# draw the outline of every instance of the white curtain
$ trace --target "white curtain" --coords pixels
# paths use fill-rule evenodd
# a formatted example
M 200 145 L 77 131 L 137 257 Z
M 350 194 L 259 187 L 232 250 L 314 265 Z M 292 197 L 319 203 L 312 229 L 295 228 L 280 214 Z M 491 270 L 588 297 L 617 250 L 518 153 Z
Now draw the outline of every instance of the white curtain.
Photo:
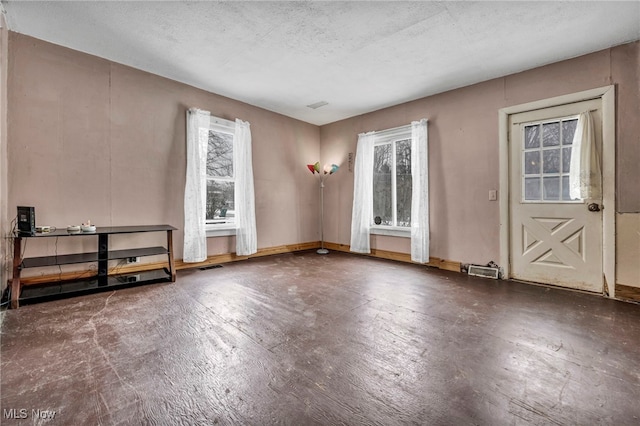
M 256 229 L 255 206 L 254 185 L 252 163 L 252 142 L 251 137 L 250 124 L 241 120 L 236 119 L 234 142 L 235 204 L 236 236 L 236 255 L 250 255 L 257 252 L 257 234 Z
M 352 214 L 351 235 L 350 250 L 354 252 L 363 253 L 370 253 L 370 228 L 373 206 L 373 170 L 374 148 L 375 132 L 364 133 L 359 135 L 356 150 L 353 203 Z
M 412 182 L 411 227 L 411 260 L 415 262 L 424 263 L 428 263 L 429 259 L 429 209 L 428 152 L 427 119 L 411 122 L 411 160 Z
M 580 114 L 573 140 L 571 153 L 569 182 L 571 199 L 593 199 L 597 200 L 601 199 L 601 185 L 602 179 L 599 154 L 597 150 L 593 120 L 590 112 L 585 112 Z
M 201 262 L 207 258 L 207 251 L 205 221 L 206 195 L 206 166 L 210 112 L 194 108 L 187 110 L 187 163 L 184 202 L 184 235 L 183 262 Z

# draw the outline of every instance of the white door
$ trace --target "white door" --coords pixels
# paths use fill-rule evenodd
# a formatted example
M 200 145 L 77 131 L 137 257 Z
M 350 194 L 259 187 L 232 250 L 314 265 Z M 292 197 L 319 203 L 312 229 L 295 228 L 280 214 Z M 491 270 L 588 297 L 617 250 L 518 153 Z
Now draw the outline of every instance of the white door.
M 602 153 L 602 126 L 601 99 L 576 103 L 516 114 L 509 116 L 510 193 L 509 197 L 510 219 L 510 258 L 512 278 L 596 292 L 603 292 L 603 259 L 602 246 L 603 234 L 601 200 L 571 200 L 569 196 L 569 174 L 571 147 L 578 116 L 581 112 L 590 111 L 594 122 L 597 146 Z

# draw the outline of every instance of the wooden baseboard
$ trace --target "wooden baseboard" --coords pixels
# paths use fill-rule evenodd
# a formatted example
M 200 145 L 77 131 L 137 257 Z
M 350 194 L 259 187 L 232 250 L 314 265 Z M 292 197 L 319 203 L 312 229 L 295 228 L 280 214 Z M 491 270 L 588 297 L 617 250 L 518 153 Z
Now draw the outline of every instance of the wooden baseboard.
M 209 256 L 205 261 L 196 263 L 187 263 L 180 259 L 174 261 L 176 270 L 180 270 L 210 266 L 278 254 L 282 254 L 315 249 L 321 247 L 320 241 L 304 243 L 278 246 L 260 249 L 255 254 L 248 256 L 239 256 L 234 253 L 228 253 Z M 96 275 L 96 270 L 79 271 L 20 278 L 22 285 L 33 285 L 52 282 L 72 280 Z M 167 261 L 141 264 L 121 265 L 109 269 L 109 274 L 123 274 L 140 272 L 168 267 Z M 411 261 L 410 254 L 374 249 L 368 256 L 408 263 L 416 263 Z M 445 270 L 460 272 L 460 262 L 431 257 L 426 266 L 434 267 Z M 350 251 L 348 245 L 325 242 L 324 246 L 330 250 L 356 254 Z
M 205 261 L 196 263 L 186 263 L 181 260 L 176 260 L 176 269 L 179 270 L 193 268 L 197 268 L 226 263 L 271 255 L 289 253 L 300 251 L 315 249 L 320 247 L 320 241 L 312 242 L 288 245 L 284 245 L 260 249 L 256 253 L 249 256 L 239 256 L 234 253 L 227 253 L 218 255 L 208 256 Z
M 367 256 L 409 263 L 417 263 L 412 261 L 410 254 L 377 249 L 371 249 L 371 253 L 366 255 Z M 456 272 L 460 272 L 462 263 L 454 261 L 442 259 L 435 257 L 430 257 L 426 266 L 435 267 L 439 269 L 447 270 Z M 325 243 L 325 248 L 332 250 L 357 254 L 350 251 L 350 246 L 343 244 L 329 243 Z
M 439 262 L 438 268 L 440 269 L 457 272 L 461 272 L 461 262 L 444 259 L 439 259 L 440 264 Z
M 79 279 L 84 278 L 88 278 L 92 276 L 97 274 L 96 270 L 86 270 L 80 271 L 68 272 L 56 274 L 50 274 L 38 276 L 33 276 L 27 277 L 21 276 L 20 281 L 21 285 L 24 286 L 34 285 L 53 282 L 64 281 Z M 11 284 L 12 278 L 7 281 Z
M 628 300 L 638 302 L 640 302 L 640 287 L 633 287 L 619 284 L 615 284 L 615 298 L 624 300 Z

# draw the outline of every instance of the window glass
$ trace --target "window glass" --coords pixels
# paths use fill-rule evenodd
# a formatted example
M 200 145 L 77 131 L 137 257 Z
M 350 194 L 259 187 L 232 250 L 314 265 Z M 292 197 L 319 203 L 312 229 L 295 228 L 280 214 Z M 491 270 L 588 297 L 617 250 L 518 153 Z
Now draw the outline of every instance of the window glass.
M 573 139 L 577 125 L 577 119 L 573 119 L 569 120 L 562 121 L 562 145 L 568 145 L 572 144 Z
M 543 131 L 543 147 L 551 146 L 555 146 L 560 145 L 560 122 L 553 122 L 551 123 L 546 123 L 542 125 Z
M 549 149 L 543 151 L 543 170 L 544 174 L 556 173 L 560 173 L 560 149 Z
M 540 174 L 540 152 L 536 150 L 531 152 L 525 152 L 525 165 L 524 163 L 525 174 Z
M 207 158 L 207 175 L 211 177 L 233 177 L 233 135 L 212 130 L 209 131 Z
M 207 194 L 206 217 L 206 221 L 213 221 L 213 223 L 224 223 L 233 222 L 234 216 L 234 182 L 228 182 L 216 180 L 208 180 L 207 185 Z
M 560 200 L 560 177 L 543 177 L 543 200 Z
M 540 178 L 536 177 L 532 178 L 528 176 L 525 180 L 525 200 L 541 200 L 540 182 Z
M 533 126 L 525 126 L 525 136 L 524 145 L 525 149 L 534 148 L 538 148 L 540 145 L 540 125 Z
M 569 195 L 569 178 L 571 151 L 571 147 L 577 124 L 577 120 L 574 116 L 569 118 L 563 119 L 524 126 L 522 153 L 523 200 L 532 202 L 557 201 L 572 201 Z
M 373 215 L 375 219 L 375 223 L 379 225 L 393 225 L 392 208 L 392 155 L 391 144 L 379 145 L 374 147 L 373 193 Z
M 569 176 L 562 176 L 562 200 L 571 200 L 571 198 L 569 194 L 570 193 L 569 180 Z
M 570 145 L 569 147 L 564 147 L 562 151 L 562 170 L 563 174 L 565 173 L 569 173 L 570 168 L 571 152 L 572 149 Z
M 403 227 L 410 227 L 411 213 L 412 191 L 411 158 L 411 141 L 409 140 L 395 142 L 396 151 L 396 225 Z
M 233 223 L 235 218 L 235 205 L 234 201 L 235 187 L 233 164 L 233 156 L 234 138 L 233 134 L 212 129 L 210 129 L 208 141 L 207 160 L 206 220 L 207 224 L 212 225 Z
M 404 133 L 398 135 L 394 138 L 389 138 L 383 142 L 378 142 L 374 149 L 373 192 L 373 224 L 378 225 L 397 227 L 410 227 L 411 217 L 412 184 L 411 165 L 411 140 Z

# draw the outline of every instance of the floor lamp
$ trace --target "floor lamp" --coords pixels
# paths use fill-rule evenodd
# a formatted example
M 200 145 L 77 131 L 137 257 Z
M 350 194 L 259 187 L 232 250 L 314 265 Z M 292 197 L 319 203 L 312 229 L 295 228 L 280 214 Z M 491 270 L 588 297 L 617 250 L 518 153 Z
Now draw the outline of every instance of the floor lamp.
M 328 250 L 324 248 L 323 220 L 323 202 L 324 182 L 325 178 L 334 173 L 339 169 L 339 166 L 335 164 L 326 164 L 321 172 L 319 161 L 314 164 L 306 165 L 313 175 L 318 174 L 320 185 L 320 194 L 321 216 L 320 222 L 321 228 L 321 248 L 317 250 L 317 254 L 328 254 Z

